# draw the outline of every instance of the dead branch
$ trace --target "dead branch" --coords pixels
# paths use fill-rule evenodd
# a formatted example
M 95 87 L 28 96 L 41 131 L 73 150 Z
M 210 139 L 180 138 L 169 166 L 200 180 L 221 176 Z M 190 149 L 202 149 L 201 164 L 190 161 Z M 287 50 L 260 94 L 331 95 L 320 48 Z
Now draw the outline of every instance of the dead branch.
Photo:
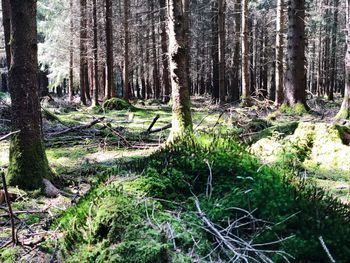
M 160 117 L 160 116 L 161 115 L 157 114 L 148 128 L 145 133 L 146 135 L 149 134 L 155 124 Z
M 95 119 L 89 123 L 87 124 L 81 125 L 74 127 L 68 128 L 62 131 L 49 134 L 50 137 L 55 136 L 57 136 L 72 132 L 80 131 L 86 129 L 88 129 L 97 124 L 102 122 L 103 121 L 105 117 L 100 117 L 102 118 Z
M 13 132 L 12 132 L 0 138 L 0 142 L 1 141 L 5 140 L 15 134 L 17 134 L 21 131 L 15 131 Z
M 2 171 L 0 171 L 2 179 L 4 191 L 5 193 L 5 200 L 7 204 L 9 213 L 10 221 L 11 221 L 12 239 L 13 244 L 16 245 L 17 243 L 16 232 L 14 220 L 14 215 L 12 209 L 11 202 L 9 199 L 9 198 L 6 181 L 4 172 Z
M 172 124 L 170 123 L 160 128 L 155 129 L 150 131 L 149 132 L 148 134 L 156 133 L 172 128 Z

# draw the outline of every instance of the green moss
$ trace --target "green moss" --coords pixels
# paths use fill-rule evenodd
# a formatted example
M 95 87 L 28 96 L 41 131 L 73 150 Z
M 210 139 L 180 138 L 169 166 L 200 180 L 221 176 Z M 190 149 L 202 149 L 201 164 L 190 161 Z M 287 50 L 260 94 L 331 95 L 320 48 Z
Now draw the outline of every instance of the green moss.
M 280 111 L 284 113 L 290 114 L 291 115 L 295 115 L 302 116 L 306 114 L 307 112 L 307 110 L 304 104 L 302 103 L 297 103 L 293 106 L 290 106 L 286 104 L 282 104 L 280 108 Z
M 42 187 L 42 181 L 44 177 L 48 179 L 51 177 L 48 163 L 44 148 L 41 140 L 26 139 L 26 142 L 20 142 L 18 135 L 12 137 L 10 147 L 10 161 L 7 176 L 7 180 L 10 185 L 15 186 L 19 186 L 19 188 L 27 190 L 34 190 Z
M 118 110 L 126 110 L 130 109 L 131 110 L 135 108 L 126 100 L 118 98 L 112 98 L 103 102 L 102 107 L 103 111 Z
M 347 119 L 349 116 L 349 97 L 347 96 L 345 96 L 343 100 L 343 102 L 339 111 L 335 118 L 336 119 Z

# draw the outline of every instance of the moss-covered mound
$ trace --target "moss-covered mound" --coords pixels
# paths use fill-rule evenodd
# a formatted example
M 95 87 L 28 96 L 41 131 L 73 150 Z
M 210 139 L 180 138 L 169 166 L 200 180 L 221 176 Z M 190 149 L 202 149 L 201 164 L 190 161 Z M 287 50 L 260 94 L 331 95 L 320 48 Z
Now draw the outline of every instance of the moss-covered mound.
M 350 148 L 348 144 L 350 136 L 349 128 L 342 126 L 332 124 L 320 123 L 300 123 L 293 134 L 284 138 L 277 138 L 273 136 L 262 139 L 253 144 L 251 148 L 253 153 L 268 162 L 272 162 L 277 161 L 291 166 L 296 165 L 308 170 L 313 173 L 319 178 L 338 179 L 347 179 L 350 168 Z
M 230 140 L 215 139 L 211 137 L 190 138 L 167 147 L 147 158 L 101 173 L 101 179 L 79 203 L 64 213 L 54 226 L 59 226 L 64 235 L 59 245 L 60 257 L 65 262 L 217 262 L 229 262 L 236 257 L 233 246 L 238 254 L 245 253 L 250 262 L 285 262 L 287 257 L 291 262 L 329 262 L 328 256 L 322 247 L 318 237 L 322 237 L 332 256 L 339 262 L 347 262 L 350 254 L 350 212 L 348 208 L 316 187 L 261 165 L 258 161 L 234 142 Z M 219 235 L 227 238 L 226 243 L 219 239 Z M 114 177 L 119 174 L 129 174 L 125 177 Z M 266 256 L 272 261 L 261 261 Z M 208 220 L 212 225 L 212 229 L 208 225 Z
M 111 98 L 111 99 L 104 101 L 104 103 L 102 105 L 102 109 L 103 111 L 118 110 L 126 110 L 130 109 L 130 110 L 134 108 L 128 101 L 123 99 L 117 98 Z

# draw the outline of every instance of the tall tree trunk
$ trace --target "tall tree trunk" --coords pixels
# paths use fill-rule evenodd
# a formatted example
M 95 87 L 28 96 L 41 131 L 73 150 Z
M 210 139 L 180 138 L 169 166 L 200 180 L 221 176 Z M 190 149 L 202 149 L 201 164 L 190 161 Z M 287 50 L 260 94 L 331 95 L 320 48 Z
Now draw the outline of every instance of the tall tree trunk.
M 341 108 L 336 117 L 338 119 L 346 119 L 349 117 L 350 97 L 350 0 L 346 0 L 346 45 L 345 66 L 345 86 L 343 104 L 342 102 Z
M 169 57 L 171 77 L 173 106 L 172 127 L 170 138 L 171 140 L 182 135 L 187 131 L 192 131 L 192 121 L 188 77 L 188 59 L 189 55 L 188 50 L 188 14 L 186 9 L 188 0 L 169 0 L 169 18 L 168 22 L 169 32 Z
M 83 105 L 87 105 L 86 98 L 86 93 L 88 88 L 87 77 L 88 79 L 87 72 L 88 68 L 87 59 L 87 18 L 86 14 L 87 10 L 87 4 L 86 0 L 80 0 L 80 54 L 80 94 L 81 102 Z
M 333 22 L 331 32 L 331 51 L 330 80 L 329 96 L 328 99 L 332 101 L 334 98 L 335 82 L 337 73 L 336 66 L 336 62 L 337 58 L 336 57 L 337 45 L 337 41 L 338 21 L 338 10 L 339 0 L 334 0 L 333 3 L 334 10 L 333 13 Z
M 233 75 L 231 91 L 232 100 L 235 101 L 239 99 L 240 92 L 239 83 L 240 64 L 241 40 L 240 34 L 241 28 L 241 0 L 235 0 L 234 11 L 235 9 L 235 19 L 234 17 L 235 28 L 234 32 L 236 37 L 235 38 L 234 52 L 233 59 Z
M 307 107 L 306 102 L 306 91 L 305 56 L 305 11 L 304 0 L 290 0 L 288 3 L 288 17 L 289 21 L 288 28 L 288 43 L 287 70 L 285 84 L 285 103 L 290 106 L 294 106 L 297 104 L 301 104 L 305 107 Z
M 93 27 L 93 74 L 94 78 L 93 89 L 93 93 L 92 106 L 100 105 L 99 104 L 98 100 L 99 96 L 99 88 L 98 69 L 98 47 L 97 45 L 98 39 L 97 33 L 98 35 L 97 28 L 97 1 L 93 0 Z
M 159 73 L 157 57 L 157 51 L 156 32 L 154 14 L 155 9 L 154 6 L 154 0 L 149 0 L 148 2 L 150 10 L 151 18 L 151 28 L 152 48 L 152 54 L 153 70 L 152 74 L 153 80 L 154 94 L 154 98 L 159 99 L 160 97 L 160 90 Z
M 284 0 L 277 0 L 277 7 L 276 30 L 276 55 L 275 78 L 275 89 L 276 87 L 275 104 L 280 106 L 283 102 L 284 98 L 284 78 L 283 73 L 284 75 L 283 64 L 283 55 L 284 35 L 283 37 L 284 29 Z
M 166 0 L 159 0 L 160 6 L 160 12 L 161 34 L 161 39 L 162 61 L 162 74 L 163 96 L 163 101 L 167 103 L 170 99 L 170 88 L 169 71 L 168 50 L 167 26 L 166 19 L 166 8 L 167 8 L 166 4 Z
M 11 26 L 10 17 L 11 19 L 10 5 L 9 0 L 2 0 L 2 16 L 4 32 L 5 47 L 6 55 L 7 68 L 9 69 L 11 62 L 10 40 L 11 36 Z
M 74 53 L 73 41 L 74 28 L 73 21 L 73 0 L 70 0 L 70 11 L 71 9 L 70 18 L 70 41 L 69 54 L 70 52 L 69 59 L 69 101 L 72 102 L 74 93 L 73 82 L 74 84 L 73 67 L 73 63 L 74 56 L 73 58 Z
M 8 172 L 8 180 L 11 185 L 30 190 L 42 187 L 42 179 L 49 177 L 49 168 L 41 136 L 41 115 L 38 91 L 38 78 L 37 74 L 38 70 L 37 49 L 37 32 L 36 13 L 37 9 L 36 0 L 10 0 L 11 16 L 11 66 L 9 76 L 11 89 L 12 111 L 12 129 L 21 131 L 11 138 L 10 153 L 10 162 Z
M 226 95 L 225 80 L 225 68 L 226 64 L 225 57 L 225 38 L 226 34 L 225 29 L 225 17 L 226 1 L 224 0 L 218 0 L 218 44 L 219 48 L 218 52 L 219 62 L 218 69 L 219 67 L 219 96 L 220 102 L 224 102 L 225 100 Z
M 242 34 L 241 38 L 242 44 L 241 43 L 242 63 L 242 104 L 245 105 L 249 105 L 250 103 L 250 93 L 249 72 L 249 56 L 248 29 L 248 0 L 242 0 L 242 16 L 241 27 L 242 25 L 241 34 Z
M 112 0 L 106 0 L 106 22 L 105 26 L 106 34 L 106 67 L 107 67 L 106 71 L 107 77 L 106 75 L 107 83 L 107 95 L 106 93 L 107 99 L 117 96 L 116 95 L 116 93 L 114 85 L 114 63 L 113 42 L 113 22 L 112 24 L 113 15 Z
M 218 27 L 218 0 L 213 0 L 212 3 L 212 98 L 215 100 L 219 100 L 219 95 L 220 97 L 219 90 L 219 48 Z
M 124 0 L 124 22 L 123 20 L 124 28 L 124 57 L 123 78 L 123 98 L 127 100 L 131 99 L 131 95 L 129 83 L 129 25 L 128 21 L 129 17 L 129 0 Z

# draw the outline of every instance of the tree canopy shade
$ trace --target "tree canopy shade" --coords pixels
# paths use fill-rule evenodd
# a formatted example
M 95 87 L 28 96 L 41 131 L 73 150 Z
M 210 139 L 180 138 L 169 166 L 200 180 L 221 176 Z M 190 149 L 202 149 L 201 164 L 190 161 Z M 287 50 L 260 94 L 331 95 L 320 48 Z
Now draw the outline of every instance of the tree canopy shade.
M 36 7 L 36 0 L 10 0 L 11 20 L 11 63 L 9 75 L 12 105 L 12 130 L 20 130 L 20 133 L 13 136 L 11 140 L 10 151 L 10 161 L 7 179 L 11 185 L 17 185 L 21 188 L 28 189 L 36 189 L 41 187 L 43 178 L 49 177 L 49 168 L 41 136 L 41 116 L 38 89 L 37 72 L 38 68 L 37 51 L 37 36 Z

